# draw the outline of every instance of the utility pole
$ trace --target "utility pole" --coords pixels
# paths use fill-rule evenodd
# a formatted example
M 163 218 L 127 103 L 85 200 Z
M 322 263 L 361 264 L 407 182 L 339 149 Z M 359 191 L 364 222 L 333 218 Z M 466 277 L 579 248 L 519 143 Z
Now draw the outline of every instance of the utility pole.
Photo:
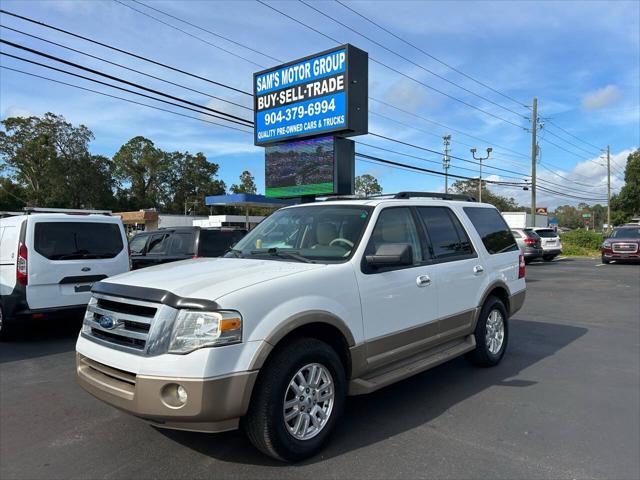
M 492 147 L 486 148 L 487 156 L 485 157 L 475 157 L 476 148 L 471 148 L 470 150 L 474 159 L 479 161 L 479 180 L 478 191 L 479 195 L 478 198 L 478 202 L 481 203 L 482 201 L 482 161 L 489 158 L 492 151 Z
M 449 134 L 442 137 L 443 138 L 444 148 L 443 163 L 443 167 L 445 174 L 445 194 L 448 193 L 448 170 L 450 165 L 449 148 L 450 143 L 451 139 L 451 135 Z
M 536 172 L 537 150 L 537 120 L 538 122 L 537 113 L 537 98 L 533 97 L 532 116 L 532 135 L 531 158 L 531 207 L 532 227 L 536 227 Z
M 611 178 L 610 155 L 610 147 L 611 146 L 607 145 L 607 170 L 608 174 L 607 195 L 607 233 L 611 231 L 611 211 L 610 207 L 611 197 Z

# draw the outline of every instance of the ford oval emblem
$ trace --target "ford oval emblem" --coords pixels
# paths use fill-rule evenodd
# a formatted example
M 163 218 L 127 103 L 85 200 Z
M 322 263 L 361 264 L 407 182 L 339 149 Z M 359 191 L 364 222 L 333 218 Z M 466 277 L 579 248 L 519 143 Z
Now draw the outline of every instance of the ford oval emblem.
M 109 329 L 113 329 L 116 325 L 116 323 L 112 317 L 107 315 L 105 315 L 100 318 L 99 323 L 102 328 Z

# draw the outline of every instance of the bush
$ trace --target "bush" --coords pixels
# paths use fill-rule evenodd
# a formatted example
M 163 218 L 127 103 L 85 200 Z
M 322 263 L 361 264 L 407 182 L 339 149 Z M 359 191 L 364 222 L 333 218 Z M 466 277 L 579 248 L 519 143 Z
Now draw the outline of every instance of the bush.
M 563 246 L 563 253 L 570 256 L 591 256 L 599 254 L 599 250 L 601 245 L 604 240 L 604 236 L 600 233 L 584 230 L 575 230 L 561 234 L 561 239 Z

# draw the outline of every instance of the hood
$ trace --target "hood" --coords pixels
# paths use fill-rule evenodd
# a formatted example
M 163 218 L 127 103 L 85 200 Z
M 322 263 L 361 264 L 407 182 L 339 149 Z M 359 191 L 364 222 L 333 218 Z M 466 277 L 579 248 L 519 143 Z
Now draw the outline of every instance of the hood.
M 274 260 L 230 258 L 203 258 L 169 263 L 128 272 L 105 280 L 105 282 L 166 290 L 182 297 L 198 298 L 212 300 L 216 299 L 239 289 L 278 278 L 306 271 L 325 267 L 325 265 Z

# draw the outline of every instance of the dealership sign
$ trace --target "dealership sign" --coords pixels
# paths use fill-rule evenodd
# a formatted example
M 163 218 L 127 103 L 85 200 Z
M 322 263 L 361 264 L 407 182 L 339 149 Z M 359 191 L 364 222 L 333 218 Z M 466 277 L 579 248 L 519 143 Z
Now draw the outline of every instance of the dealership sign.
M 331 134 L 346 136 L 366 134 L 368 127 L 367 101 L 368 97 L 368 54 L 350 45 L 344 45 L 339 47 L 263 71 L 254 74 L 254 116 L 255 126 L 254 141 L 256 145 L 265 145 Z

